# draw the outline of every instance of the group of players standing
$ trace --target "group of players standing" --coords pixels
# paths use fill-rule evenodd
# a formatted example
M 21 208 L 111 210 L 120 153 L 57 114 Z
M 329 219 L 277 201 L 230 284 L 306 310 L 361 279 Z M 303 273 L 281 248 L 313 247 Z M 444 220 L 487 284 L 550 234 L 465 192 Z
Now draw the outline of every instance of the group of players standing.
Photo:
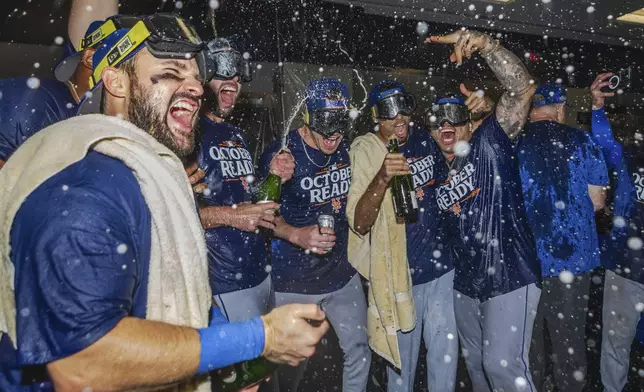
M 400 82 L 389 80 L 377 84 L 368 96 L 376 131 L 356 138 L 350 147 L 345 137 L 352 130 L 355 118 L 347 86 L 335 79 L 317 79 L 306 84 L 304 124 L 264 151 L 256 168 L 243 131 L 227 122 L 243 84 L 252 78 L 248 62 L 226 38 L 210 40 L 206 53 L 216 65 L 201 119 L 198 154 L 184 162 L 197 198 L 208 251 L 210 283 L 214 299 L 227 321 L 241 321 L 268 313 L 274 307 L 292 303 L 319 304 L 339 338 L 344 355 L 343 391 L 365 391 L 368 380 L 372 349 L 390 362 L 388 391 L 412 391 L 422 339 L 427 347 L 428 390 L 454 391 L 459 339 L 475 391 L 545 390 L 544 374 L 530 357 L 533 325 L 557 328 L 555 322 L 570 317 L 577 323 L 560 322 L 561 344 L 571 356 L 556 363 L 555 380 L 559 389 L 582 390 L 585 368 L 583 331 L 579 331 L 589 284 L 588 272 L 599 265 L 599 245 L 592 216 L 593 206 L 603 207 L 603 189 L 608 183 L 608 169 L 620 172 L 624 218 L 629 222 L 613 232 L 610 251 L 620 255 L 615 273 L 608 274 L 606 295 L 615 306 L 605 312 L 604 342 L 611 352 L 602 357 L 602 375 L 607 391 L 622 390 L 628 368 L 628 350 L 637 325 L 635 306 L 644 294 L 639 253 L 625 246 L 628 236 L 639 236 L 640 193 L 631 178 L 641 178 L 635 163 L 604 127 L 596 142 L 587 134 L 562 125 L 566 93 L 556 85 L 535 86 L 520 59 L 489 36 L 462 29 L 445 36 L 428 38 L 428 43 L 453 45 L 452 61 L 459 63 L 479 51 L 506 92 L 496 104 L 461 85 L 461 92 L 438 98 L 428 110 L 424 127 L 409 122 L 417 103 Z M 416 222 L 400 222 L 394 215 L 389 186 L 393 177 L 411 174 L 419 212 Z M 252 190 L 270 172 L 282 179 L 281 202 L 252 204 Z M 296 390 L 304 370 L 281 366 L 272 382 L 283 391 Z M 78 91 L 85 64 L 93 52 L 87 52 L 64 78 Z M 319 215 L 333 215 L 334 229 L 317 227 Z M 401 146 L 398 153 L 388 153 L 387 142 L 395 136 Z M 89 29 L 83 50 L 92 49 L 96 25 Z M 360 275 L 369 282 L 369 296 L 365 298 Z M 521 134 L 532 107 L 530 126 Z M 90 64 L 89 73 L 95 75 L 98 64 Z M 601 122 L 602 107 L 592 114 Z M 574 277 L 565 283 L 562 274 L 571 273 Z M 118 16 L 100 24 L 118 23 Z M 565 220 L 577 215 L 575 226 Z

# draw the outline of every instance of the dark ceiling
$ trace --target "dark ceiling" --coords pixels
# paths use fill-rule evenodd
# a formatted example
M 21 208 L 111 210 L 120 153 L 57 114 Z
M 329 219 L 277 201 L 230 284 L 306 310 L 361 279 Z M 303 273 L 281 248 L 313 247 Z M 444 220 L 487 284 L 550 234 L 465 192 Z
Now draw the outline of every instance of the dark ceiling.
M 555 0 L 545 5 L 543 0 L 517 0 L 503 7 L 495 3 L 493 12 L 484 11 L 490 3 L 479 0 L 404 0 L 367 0 L 361 1 L 327 0 L 221 0 L 215 16 L 218 34 L 233 37 L 238 47 L 250 52 L 255 60 L 271 62 L 284 61 L 375 68 L 390 67 L 428 70 L 433 67 L 435 76 L 451 77 L 455 75 L 483 79 L 491 77 L 486 68 L 476 62 L 470 62 L 457 69 L 446 61 L 449 48 L 423 45 L 423 35 L 417 34 L 418 21 L 425 21 L 427 32 L 439 34 L 453 30 L 457 26 L 470 26 L 483 29 L 499 37 L 520 56 L 532 54 L 533 61 L 525 61 L 539 80 L 561 78 L 570 86 L 588 86 L 596 72 L 632 66 L 635 71 L 635 88 L 640 89 L 642 80 L 639 68 L 644 62 L 644 52 L 640 45 L 644 32 L 640 26 L 615 24 L 606 17 L 611 13 L 615 18 L 626 11 L 644 7 L 644 0 L 594 0 L 595 13 L 586 12 L 591 1 Z M 47 45 L 52 45 L 56 37 L 66 37 L 67 16 L 71 0 L 1 0 L 0 5 L 0 41 Z M 213 35 L 208 13 L 208 0 L 184 0 L 179 10 L 172 0 L 121 0 L 120 12 L 125 14 L 175 10 L 194 21 L 205 37 Z M 572 65 L 576 72 L 566 73 L 565 68 Z M 469 5 L 474 5 L 475 10 L 470 12 Z

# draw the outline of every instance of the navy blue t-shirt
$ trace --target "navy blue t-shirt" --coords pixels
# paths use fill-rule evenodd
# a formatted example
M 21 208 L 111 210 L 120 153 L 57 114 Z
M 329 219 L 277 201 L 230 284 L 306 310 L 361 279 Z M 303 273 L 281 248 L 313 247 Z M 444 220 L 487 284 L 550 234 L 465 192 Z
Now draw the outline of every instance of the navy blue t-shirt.
M 6 161 L 20 145 L 37 132 L 56 122 L 64 120 L 74 115 L 75 102 L 68 87 L 63 83 L 53 80 L 41 79 L 39 87 L 32 89 L 27 84 L 27 78 L 0 79 L 0 160 Z
M 451 257 L 443 231 L 443 227 L 435 195 L 435 191 L 438 185 L 444 182 L 447 176 L 447 170 L 441 150 L 425 128 L 417 127 L 410 127 L 408 140 L 398 150 L 404 155 L 408 162 L 419 207 L 418 222 L 406 224 L 407 257 L 411 273 L 413 286 L 426 283 L 439 277 L 453 269 Z
M 598 239 L 596 229 L 594 207 L 588 191 L 588 185 L 603 186 L 608 185 L 608 173 L 601 150 L 593 141 L 588 132 L 551 121 L 539 121 L 528 124 L 519 138 L 516 149 L 519 163 L 527 216 L 535 238 L 543 276 L 558 276 L 561 271 L 566 270 L 576 273 L 583 273 L 600 266 L 600 257 Z
M 288 148 L 295 159 L 296 165 L 293 178 L 282 186 L 281 193 L 280 214 L 289 225 L 299 228 L 317 224 L 318 216 L 324 214 L 333 215 L 335 219 L 336 244 L 332 251 L 325 255 L 306 254 L 305 250 L 282 239 L 272 239 L 271 253 L 272 275 L 276 291 L 310 294 L 323 294 L 336 291 L 346 285 L 357 271 L 348 263 L 347 252 L 349 226 L 345 213 L 351 175 L 351 169 L 347 142 L 343 140 L 337 151 L 329 157 L 318 150 L 306 145 L 297 129 L 289 133 Z M 263 174 L 267 175 L 272 158 L 281 148 L 281 142 L 276 140 L 262 155 L 259 166 Z
M 436 192 L 437 201 L 446 223 L 446 232 L 451 241 L 454 262 L 456 270 L 454 288 L 469 297 L 485 300 L 507 293 L 527 285 L 540 282 L 541 273 L 534 240 L 525 213 L 518 162 L 515 156 L 512 143 L 494 116 L 489 116 L 476 130 L 469 142 L 470 150 L 466 156 L 456 156 L 450 163 L 450 176 L 445 184 L 441 185 Z
M 632 186 L 629 193 L 631 197 L 628 205 L 623 227 L 616 227 L 615 222 L 612 233 L 613 239 L 613 249 L 617 256 L 617 265 L 615 271 L 625 277 L 634 281 L 644 284 L 644 250 L 642 247 L 642 241 L 644 241 L 644 153 L 636 148 L 626 148 L 624 152 L 624 160 L 626 164 L 631 181 Z
M 203 137 L 198 158 L 199 167 L 206 172 L 205 182 L 208 186 L 209 194 L 200 196 L 200 204 L 208 206 L 231 206 L 251 201 L 251 186 L 255 178 L 255 168 L 242 130 L 230 124 L 214 122 L 204 115 L 201 121 Z M 242 231 L 232 227 L 218 227 L 206 230 L 205 234 L 209 258 L 209 275 L 211 287 L 214 295 L 250 288 L 259 285 L 267 276 L 268 253 L 267 242 L 263 236 L 253 233 Z
M 11 257 L 15 267 L 15 286 L 18 352 L 13 351 L 7 338 L 0 349 L 1 364 L 0 385 L 7 381 L 7 372 L 11 369 L 15 381 L 19 379 L 16 365 L 33 366 L 34 374 L 43 375 L 45 364 L 81 351 L 103 337 L 122 319 L 127 316 L 144 318 L 146 314 L 148 277 L 151 240 L 151 217 L 138 183 L 132 172 L 122 162 L 91 151 L 84 159 L 68 167 L 46 181 L 28 196 L 16 215 L 11 232 L 10 242 L 12 250 Z M 33 379 L 25 372 L 24 377 L 35 382 L 33 389 L 50 390 L 52 385 L 46 380 Z

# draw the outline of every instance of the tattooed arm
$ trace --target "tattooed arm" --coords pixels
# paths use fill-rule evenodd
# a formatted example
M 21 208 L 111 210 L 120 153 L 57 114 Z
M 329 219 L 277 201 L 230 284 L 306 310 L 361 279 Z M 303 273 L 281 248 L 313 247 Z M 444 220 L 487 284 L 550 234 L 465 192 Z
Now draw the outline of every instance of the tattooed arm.
M 519 58 L 507 49 L 502 46 L 497 41 L 491 43 L 491 48 L 485 48 L 481 50 L 481 53 L 505 90 L 496 107 L 496 116 L 498 121 L 508 136 L 512 139 L 518 136 L 526 121 L 530 109 L 531 99 L 535 91 L 535 87 L 531 77 L 527 70 Z
M 443 36 L 432 36 L 427 39 L 428 42 L 454 44 L 454 52 L 450 55 L 450 60 L 460 65 L 464 57 L 469 58 L 478 50 L 483 56 L 505 90 L 505 92 L 497 104 L 496 111 L 497 119 L 508 136 L 512 138 L 517 136 L 525 123 L 530 107 L 530 103 L 535 87 L 530 81 L 531 77 L 519 58 L 487 35 L 479 32 L 466 30 L 459 30 L 451 34 Z

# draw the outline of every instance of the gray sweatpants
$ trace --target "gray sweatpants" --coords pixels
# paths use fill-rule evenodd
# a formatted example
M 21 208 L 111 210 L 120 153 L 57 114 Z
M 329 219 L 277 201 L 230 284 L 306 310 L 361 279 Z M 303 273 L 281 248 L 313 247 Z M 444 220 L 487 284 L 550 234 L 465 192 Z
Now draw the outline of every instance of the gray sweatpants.
M 392 367 L 388 368 L 388 392 L 412 392 L 422 337 L 427 348 L 426 362 L 427 366 L 427 390 L 432 391 L 450 392 L 454 390 L 458 359 L 458 344 L 456 322 L 454 314 L 453 290 L 454 270 L 437 279 L 412 287 L 416 310 L 416 326 L 412 331 L 405 333 L 398 331 L 398 341 L 403 369 L 399 371 Z
M 644 285 L 618 275 L 607 269 L 605 279 L 603 313 L 603 322 L 601 356 L 601 377 L 605 392 L 621 392 L 626 384 L 629 370 L 630 349 L 637 330 L 637 326 L 641 315 L 641 308 L 644 303 Z
M 551 277 L 543 278 L 543 285 L 532 337 L 532 344 L 530 354 L 530 364 L 534 382 L 539 391 L 549 392 L 555 389 L 567 392 L 580 392 L 584 389 L 586 370 L 586 326 L 591 276 L 591 272 L 575 275 L 574 281 L 569 284 L 565 284 L 557 277 Z M 553 360 L 554 381 L 547 372 L 548 356 Z M 544 337 L 545 329 L 549 332 L 552 344 L 552 352 L 546 346 Z
M 472 382 L 474 392 L 506 391 L 524 391 L 537 392 L 529 370 L 529 353 L 533 326 L 541 291 L 534 283 L 490 299 L 484 302 L 467 296 L 455 290 L 455 315 L 463 353 Z
M 247 320 L 254 317 L 264 315 L 274 308 L 275 299 L 271 277 L 270 274 L 263 282 L 256 286 L 251 288 L 231 292 L 214 296 L 215 301 L 229 321 L 234 322 Z
M 315 295 L 276 292 L 276 306 L 293 303 L 319 303 L 323 300 L 323 308 L 330 323 L 333 327 L 339 339 L 340 346 L 344 354 L 343 379 L 343 392 L 362 392 L 366 390 L 371 361 L 371 353 L 368 342 L 367 329 L 367 307 L 363 289 L 358 273 L 344 287 L 332 293 Z M 297 367 L 281 366 L 278 370 L 280 392 L 296 391 L 305 369 L 306 362 Z

